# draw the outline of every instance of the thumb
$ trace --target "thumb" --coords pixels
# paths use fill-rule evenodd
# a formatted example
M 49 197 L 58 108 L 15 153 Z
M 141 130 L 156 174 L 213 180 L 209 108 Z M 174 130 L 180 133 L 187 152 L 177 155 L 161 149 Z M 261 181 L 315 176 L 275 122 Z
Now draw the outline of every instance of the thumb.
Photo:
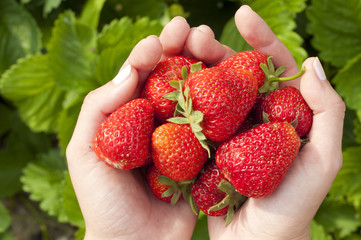
M 114 79 L 106 84 L 88 93 L 84 100 L 73 135 L 72 142 L 79 142 L 75 138 L 79 137 L 81 142 L 87 141 L 87 143 L 92 141 L 99 126 L 109 115 L 119 107 L 131 99 L 137 87 L 138 81 L 138 73 L 136 69 L 130 65 L 124 66 Z
M 327 155 L 327 153 L 341 155 L 343 126 L 345 111 L 345 105 L 342 99 L 333 88 L 327 78 L 318 57 L 313 58 L 308 58 L 303 64 L 306 70 L 300 81 L 300 89 L 301 93 L 313 112 L 313 121 L 311 130 L 309 135 L 310 143 L 318 148 L 322 153 Z M 335 159 L 335 156 L 327 156 L 323 158 L 326 161 L 331 159 Z M 338 164 L 329 162 L 338 166 L 342 163 Z M 334 152 L 338 149 L 337 153 Z

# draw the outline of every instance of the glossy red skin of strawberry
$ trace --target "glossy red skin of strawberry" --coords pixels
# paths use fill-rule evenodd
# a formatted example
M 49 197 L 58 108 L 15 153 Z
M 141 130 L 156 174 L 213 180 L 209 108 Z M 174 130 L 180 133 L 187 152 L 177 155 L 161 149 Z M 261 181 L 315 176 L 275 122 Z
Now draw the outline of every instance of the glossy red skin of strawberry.
M 254 104 L 258 90 L 257 81 L 249 71 L 243 70 L 237 70 L 218 68 L 208 68 L 196 72 L 189 76 L 185 82 L 185 86 L 188 86 L 190 90 L 189 94 L 192 100 L 193 108 L 203 113 L 203 121 L 202 125 L 204 135 L 209 139 L 215 142 L 221 142 L 225 141 L 235 134 Z
M 216 67 L 230 68 L 237 69 L 242 69 L 251 71 L 251 72 L 257 80 L 259 89 L 264 83 L 265 79 L 265 75 L 263 71 L 259 65 L 263 63 L 267 65 L 267 55 L 264 54 L 254 50 L 250 50 L 252 51 L 245 51 L 239 52 L 217 64 Z
M 154 119 L 154 112 L 153 107 L 147 99 L 135 99 L 125 104 L 112 113 L 101 125 L 97 131 L 94 141 L 94 150 L 99 159 L 103 161 L 108 165 L 115 168 L 124 169 L 130 169 L 138 167 L 149 162 L 151 137 L 153 129 Z
M 170 100 L 164 98 L 163 95 L 177 90 L 169 85 L 170 80 L 182 80 L 181 70 L 183 66 L 186 66 L 188 70 L 188 75 L 190 72 L 190 66 L 200 61 L 189 57 L 179 56 L 175 56 L 166 59 L 158 63 L 154 70 L 150 74 L 147 79 L 144 90 L 145 98 L 151 101 L 152 104 L 155 109 L 155 119 L 161 123 L 165 123 L 167 119 L 173 117 L 174 115 L 176 103 Z M 207 68 L 203 63 L 201 68 Z
M 312 111 L 297 88 L 291 86 L 287 86 L 282 88 L 268 94 L 262 102 L 260 110 L 260 116 L 264 111 L 268 116 L 268 120 L 272 122 L 279 121 L 283 121 L 291 123 L 297 118 L 296 132 L 302 137 L 306 136 L 309 132 L 311 128 L 313 120 L 313 115 Z
M 163 201 L 169 203 L 171 202 L 172 195 L 167 197 L 162 197 L 162 194 L 171 187 L 164 184 L 162 184 L 158 179 L 158 178 L 161 174 L 159 170 L 153 164 L 148 167 L 145 175 L 146 179 L 147 182 L 150 189 L 154 195 L 154 196 Z
M 205 164 L 204 171 L 198 177 L 196 181 L 192 184 L 191 191 L 193 198 L 199 209 L 203 211 L 206 215 L 213 216 L 221 216 L 227 214 L 228 206 L 219 210 L 213 211 L 208 210 L 220 202 L 226 197 L 226 193 L 218 189 L 218 186 L 221 181 L 225 179 L 223 175 L 217 166 L 214 161 L 210 161 Z
M 194 134 L 191 128 L 188 124 L 183 124 L 167 123 L 160 126 L 153 132 L 151 145 L 153 162 L 163 175 L 175 181 L 181 181 L 193 179 L 198 175 L 208 157 L 208 153 L 201 145 L 199 141 Z
M 236 189 L 241 194 L 248 197 L 261 198 L 269 196 L 277 187 L 281 183 L 289 168 L 296 158 L 300 147 L 301 141 L 294 128 L 289 123 L 283 122 L 274 122 L 272 123 L 265 123 L 240 134 L 223 144 L 217 149 L 216 156 L 216 164 L 223 173 L 226 178 Z

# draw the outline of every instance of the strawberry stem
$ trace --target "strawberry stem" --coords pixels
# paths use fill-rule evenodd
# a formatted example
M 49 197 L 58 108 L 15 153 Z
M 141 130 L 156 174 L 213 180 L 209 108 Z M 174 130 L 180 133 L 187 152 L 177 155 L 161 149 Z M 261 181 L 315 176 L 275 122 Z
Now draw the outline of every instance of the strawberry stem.
M 262 93 L 269 93 L 279 88 L 279 82 L 281 82 L 293 80 L 298 78 L 303 75 L 305 71 L 305 67 L 301 67 L 303 68 L 296 74 L 292 76 L 288 77 L 278 77 L 286 70 L 287 66 L 282 66 L 276 69 L 275 69 L 274 65 L 272 61 L 272 56 L 267 57 L 267 64 L 262 63 L 260 66 L 263 71 L 265 75 L 265 79 L 264 84 L 263 86 L 259 88 L 259 92 Z

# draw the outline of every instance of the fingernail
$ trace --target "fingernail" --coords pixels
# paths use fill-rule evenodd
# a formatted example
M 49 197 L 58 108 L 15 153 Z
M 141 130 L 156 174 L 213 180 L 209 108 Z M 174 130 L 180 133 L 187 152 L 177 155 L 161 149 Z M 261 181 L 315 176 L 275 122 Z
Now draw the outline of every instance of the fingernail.
M 128 78 L 129 78 L 131 71 L 131 65 L 128 65 L 120 71 L 115 77 L 112 81 L 113 81 L 114 85 L 118 85 L 123 82 Z
M 326 76 L 324 70 L 320 61 L 318 57 L 316 57 L 313 63 L 313 67 L 317 76 L 321 81 L 325 81 L 326 80 Z

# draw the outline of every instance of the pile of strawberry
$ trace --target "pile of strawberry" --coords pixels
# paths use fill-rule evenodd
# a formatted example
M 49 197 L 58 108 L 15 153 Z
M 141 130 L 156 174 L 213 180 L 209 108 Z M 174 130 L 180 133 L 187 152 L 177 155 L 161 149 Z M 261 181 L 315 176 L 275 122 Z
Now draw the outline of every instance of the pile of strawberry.
M 290 86 L 279 88 L 279 81 L 291 80 L 300 76 L 304 70 L 292 77 L 284 78 L 278 77 L 286 68 L 275 69 L 270 57 L 256 51 L 244 51 L 236 54 L 212 67 L 207 68 L 205 64 L 195 59 L 182 56 L 176 56 L 161 61 L 149 75 L 144 88 L 143 97 L 130 101 L 111 114 L 101 125 L 94 140 L 94 150 L 98 157 L 111 167 L 122 169 L 132 169 L 144 166 L 145 179 L 154 195 L 161 200 L 175 205 L 182 198 L 188 201 L 196 214 L 199 209 L 211 216 L 227 216 L 227 225 L 231 221 L 234 213 L 248 197 L 261 198 L 269 196 L 279 185 L 298 154 L 301 144 L 301 140 L 306 139 L 312 124 L 312 112 L 297 88 Z

